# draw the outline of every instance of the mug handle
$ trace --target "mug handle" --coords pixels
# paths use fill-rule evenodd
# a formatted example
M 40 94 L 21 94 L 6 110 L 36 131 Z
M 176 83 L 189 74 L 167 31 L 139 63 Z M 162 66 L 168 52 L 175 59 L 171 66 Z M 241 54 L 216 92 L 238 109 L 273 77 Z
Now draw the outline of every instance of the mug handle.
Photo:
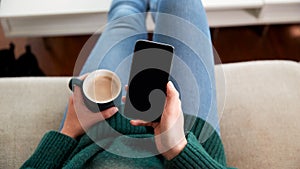
M 74 85 L 80 86 L 78 87 L 82 88 L 83 82 L 83 81 L 77 78 L 71 78 L 69 82 L 69 88 L 72 92 L 74 88 L 73 89 Z

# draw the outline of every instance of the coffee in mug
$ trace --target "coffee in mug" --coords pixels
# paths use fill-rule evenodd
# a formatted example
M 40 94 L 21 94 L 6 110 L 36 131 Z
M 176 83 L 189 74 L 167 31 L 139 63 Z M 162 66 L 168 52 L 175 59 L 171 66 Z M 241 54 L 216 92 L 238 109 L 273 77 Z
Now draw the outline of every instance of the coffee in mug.
M 73 89 L 73 85 L 76 85 L 80 87 L 83 94 L 85 104 L 91 111 L 96 112 L 102 111 L 108 108 L 115 106 L 119 106 L 121 103 L 121 82 L 118 76 L 113 72 L 109 70 L 104 69 L 100 69 L 93 72 L 88 75 L 83 81 L 77 78 L 72 78 L 69 83 L 69 86 L 71 90 Z

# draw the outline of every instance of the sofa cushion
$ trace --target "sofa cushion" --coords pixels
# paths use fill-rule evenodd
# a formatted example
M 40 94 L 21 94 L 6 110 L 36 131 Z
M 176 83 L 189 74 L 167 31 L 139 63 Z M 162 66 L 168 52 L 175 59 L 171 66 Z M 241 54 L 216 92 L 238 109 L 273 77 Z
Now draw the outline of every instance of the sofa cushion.
M 46 78 L 0 78 L 0 91 L 1 95 L 0 100 L 0 168 L 12 169 L 19 168 L 26 159 L 32 154 L 44 133 L 48 130 L 53 129 L 58 129 L 68 99 L 69 91 L 67 85 L 68 78 L 44 77 Z
M 296 169 L 300 168 L 300 97 L 300 64 L 295 62 L 281 61 L 267 61 L 263 62 L 252 62 L 229 64 L 223 65 L 226 82 L 226 98 L 224 111 L 221 117 L 221 133 L 224 143 L 228 163 L 232 166 L 245 169 L 262 168 L 270 168 L 275 169 L 283 168 Z

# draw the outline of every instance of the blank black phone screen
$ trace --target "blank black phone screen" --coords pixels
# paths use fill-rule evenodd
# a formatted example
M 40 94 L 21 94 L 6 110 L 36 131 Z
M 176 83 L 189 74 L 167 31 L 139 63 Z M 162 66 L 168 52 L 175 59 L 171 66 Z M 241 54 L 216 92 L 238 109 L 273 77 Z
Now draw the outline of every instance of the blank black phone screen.
M 169 80 L 173 57 L 174 47 L 170 45 L 166 44 L 143 40 L 136 41 L 136 43 L 131 66 L 128 88 L 126 100 L 124 111 L 124 115 L 129 118 L 134 119 L 139 119 L 147 121 L 159 121 L 161 115 L 164 107 L 166 95 L 166 86 Z

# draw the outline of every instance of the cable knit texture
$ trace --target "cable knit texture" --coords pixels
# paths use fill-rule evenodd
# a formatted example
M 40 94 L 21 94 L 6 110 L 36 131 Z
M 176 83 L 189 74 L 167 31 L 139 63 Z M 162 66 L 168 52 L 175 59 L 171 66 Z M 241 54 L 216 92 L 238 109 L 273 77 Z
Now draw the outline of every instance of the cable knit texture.
M 133 142 L 129 139 L 125 139 L 127 136 L 135 138 L 150 138 L 150 143 L 153 136 L 153 129 L 145 127 L 135 127 L 130 124 L 128 119 L 124 118 L 121 114 L 118 113 L 106 121 L 110 125 L 105 125 L 105 122 L 101 122 L 92 128 L 84 135 L 76 140 L 55 131 L 51 131 L 45 134 L 37 148 L 31 157 L 25 162 L 21 168 L 26 169 L 41 168 L 39 169 L 58 168 L 72 169 L 81 168 L 200 168 L 211 169 L 226 168 L 226 160 L 222 143 L 218 134 L 213 129 L 210 137 L 200 145 L 199 138 L 200 132 L 206 122 L 197 118 L 194 122 L 192 127 L 186 136 L 188 143 L 181 153 L 169 161 L 160 155 L 156 155 L 157 151 L 156 148 L 144 150 L 140 148 Z M 130 155 L 138 157 L 141 153 L 144 158 L 132 158 L 126 157 L 113 153 L 114 150 L 125 151 Z M 187 120 L 192 118 L 185 116 L 185 123 L 190 124 Z M 124 135 L 115 135 L 113 131 L 123 134 Z M 152 142 L 155 145 L 154 139 Z

